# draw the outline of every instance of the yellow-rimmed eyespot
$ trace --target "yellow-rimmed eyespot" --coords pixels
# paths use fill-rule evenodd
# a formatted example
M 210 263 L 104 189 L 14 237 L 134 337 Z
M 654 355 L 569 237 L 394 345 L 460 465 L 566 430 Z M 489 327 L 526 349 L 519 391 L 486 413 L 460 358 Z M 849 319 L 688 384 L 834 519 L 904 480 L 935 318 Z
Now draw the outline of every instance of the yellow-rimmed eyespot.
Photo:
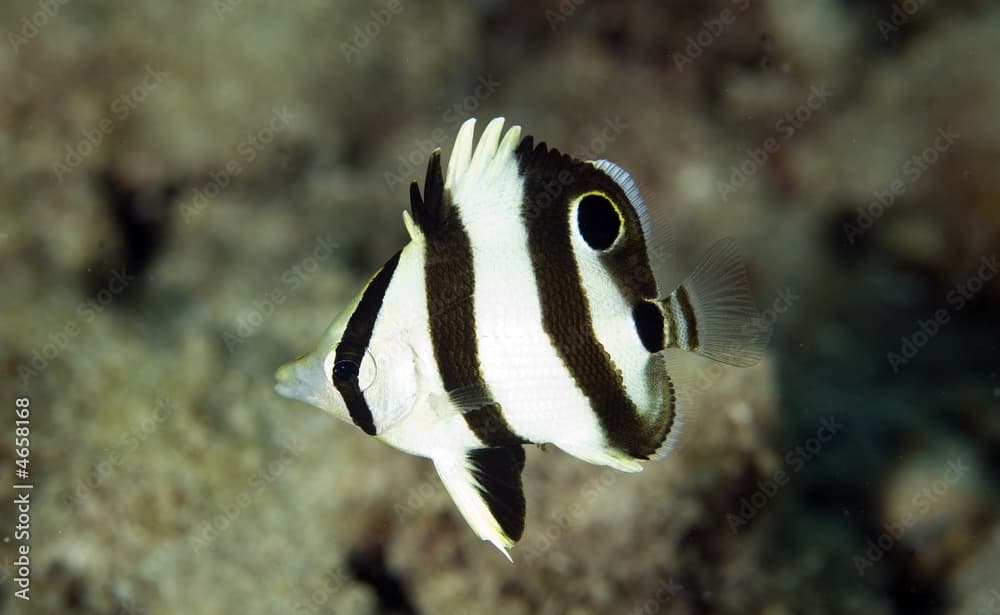
M 575 211 L 575 216 L 578 232 L 588 246 L 597 251 L 605 251 L 611 249 L 622 234 L 624 226 L 624 218 L 619 208 L 608 195 L 600 192 L 589 192 L 582 195 L 571 203 L 571 213 Z

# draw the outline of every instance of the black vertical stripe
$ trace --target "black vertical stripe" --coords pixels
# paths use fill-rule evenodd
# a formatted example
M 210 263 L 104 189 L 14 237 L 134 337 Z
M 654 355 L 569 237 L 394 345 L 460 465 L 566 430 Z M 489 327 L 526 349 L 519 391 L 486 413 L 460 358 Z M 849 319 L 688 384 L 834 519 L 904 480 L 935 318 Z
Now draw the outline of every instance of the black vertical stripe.
M 471 242 L 454 207 L 450 207 L 450 194 L 444 190 L 438 151 L 430 159 L 421 207 L 435 213 L 431 223 L 427 216 L 422 224 L 425 235 L 425 286 L 429 317 L 429 329 L 436 362 L 445 390 L 451 394 L 461 389 L 462 400 L 481 399 L 484 405 L 462 413 L 469 428 L 485 446 L 497 446 L 522 442 L 505 420 L 499 405 L 489 402 L 491 395 L 481 373 L 474 307 L 475 278 Z M 443 201 L 435 204 L 432 199 Z
M 371 411 L 360 388 L 358 377 L 361 363 L 368 345 L 387 290 L 398 263 L 401 253 L 397 252 L 375 275 L 364 290 L 361 300 L 349 319 L 341 339 L 337 346 L 332 377 L 334 385 L 344 400 L 353 422 L 369 435 L 375 435 L 376 429 Z
M 674 293 L 681 310 L 686 325 L 688 340 L 687 349 L 691 350 L 695 350 L 699 347 L 699 343 L 696 320 L 694 310 L 688 293 L 685 287 L 681 284 Z
M 520 170 L 525 182 L 522 215 L 528 230 L 528 245 L 542 310 L 543 327 L 577 385 L 590 401 L 609 445 L 637 458 L 647 458 L 656 451 L 662 439 L 662 427 L 645 425 L 634 403 L 627 394 L 622 377 L 606 350 L 596 337 L 579 270 L 575 261 L 571 240 L 570 202 L 575 197 L 594 188 L 595 183 L 606 183 L 612 181 L 597 169 L 540 145 L 534 149 L 531 137 L 526 137 L 516 151 Z M 651 292 L 655 295 L 655 282 Z

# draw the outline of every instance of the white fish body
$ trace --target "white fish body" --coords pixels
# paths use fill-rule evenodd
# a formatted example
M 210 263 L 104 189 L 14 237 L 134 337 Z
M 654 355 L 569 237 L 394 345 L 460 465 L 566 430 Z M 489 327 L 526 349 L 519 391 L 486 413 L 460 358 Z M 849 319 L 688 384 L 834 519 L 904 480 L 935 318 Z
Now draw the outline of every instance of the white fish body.
M 474 119 L 462 125 L 444 175 L 438 151 L 431 156 L 422 195 L 415 182 L 411 188 L 412 213 L 403 213 L 411 241 L 379 270 L 356 300 L 331 325 L 314 352 L 278 370 L 278 393 L 326 410 L 401 451 L 432 459 L 445 487 L 476 534 L 506 552 L 523 533 L 525 504 L 521 483 L 525 443 L 551 443 L 585 461 L 634 473 L 644 461 L 663 457 L 677 440 L 682 410 L 664 355 L 672 349 L 692 351 L 719 361 L 740 366 L 756 363 L 767 338 L 750 295 L 743 265 L 731 241 L 717 243 L 686 281 L 670 294 L 662 293 L 655 276 L 657 232 L 630 176 L 610 161 L 580 162 L 521 136 L 519 127 L 512 127 L 501 137 L 503 118 L 490 121 L 473 152 Z

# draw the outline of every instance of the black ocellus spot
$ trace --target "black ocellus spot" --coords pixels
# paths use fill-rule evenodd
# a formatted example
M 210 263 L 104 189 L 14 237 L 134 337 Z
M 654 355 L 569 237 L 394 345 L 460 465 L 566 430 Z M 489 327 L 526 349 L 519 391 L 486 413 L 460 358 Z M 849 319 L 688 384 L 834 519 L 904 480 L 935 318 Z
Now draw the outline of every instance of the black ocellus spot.
M 594 250 L 606 250 L 612 245 L 619 234 L 621 228 L 622 220 L 613 203 L 605 196 L 597 194 L 591 194 L 586 196 L 580 201 L 577 213 L 577 219 L 579 231 L 585 242 Z
M 659 352 L 665 347 L 664 324 L 664 316 L 662 310 L 652 302 L 643 301 L 636 304 L 633 308 L 632 316 L 638 334 L 645 348 L 651 353 Z

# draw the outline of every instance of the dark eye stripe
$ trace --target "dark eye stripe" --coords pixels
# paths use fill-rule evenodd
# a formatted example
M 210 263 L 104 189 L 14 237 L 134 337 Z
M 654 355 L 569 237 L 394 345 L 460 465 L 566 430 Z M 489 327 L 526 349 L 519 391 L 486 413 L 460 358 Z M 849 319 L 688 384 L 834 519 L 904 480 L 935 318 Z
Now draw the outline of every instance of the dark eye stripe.
M 355 362 L 351 360 L 343 360 L 336 362 L 333 368 L 333 379 L 347 381 L 345 380 L 355 379 L 358 377 L 360 370 L 360 366 Z
M 361 363 L 371 338 L 372 333 L 389 285 L 399 261 L 401 252 L 397 252 L 379 271 L 372 279 L 364 290 L 361 300 L 349 319 L 342 337 L 336 349 L 335 360 L 332 376 L 333 384 L 344 400 L 353 422 L 366 433 L 370 435 L 376 434 L 373 416 L 361 390 L 358 378 Z

